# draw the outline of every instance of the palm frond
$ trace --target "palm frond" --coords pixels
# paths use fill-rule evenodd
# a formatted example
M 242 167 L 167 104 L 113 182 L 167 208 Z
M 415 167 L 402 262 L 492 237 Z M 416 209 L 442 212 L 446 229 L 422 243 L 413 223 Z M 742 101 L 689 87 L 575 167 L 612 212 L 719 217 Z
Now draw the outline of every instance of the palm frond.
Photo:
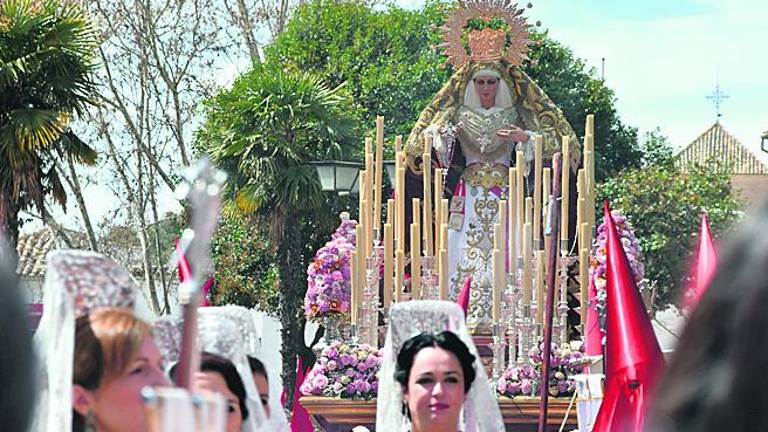
M 263 196 L 259 191 L 259 187 L 257 185 L 249 184 L 237 190 L 234 198 L 234 202 L 240 210 L 246 213 L 252 213 L 260 209 L 264 203 Z
M 59 172 L 52 166 L 46 176 L 47 177 L 51 193 L 54 199 L 61 206 L 66 213 L 67 194 L 59 176 Z
M 63 131 L 68 121 L 68 116 L 64 115 L 58 111 L 46 109 L 28 108 L 13 109 L 7 113 L 7 123 L 0 128 L 1 129 L 9 128 L 12 132 L 10 135 L 14 140 L 19 151 L 24 152 L 32 152 L 47 147 L 57 140 Z M 3 147 L 8 147 L 7 143 L 2 143 Z
M 276 205 L 282 207 L 294 209 L 301 211 L 315 209 L 322 201 L 322 191 L 318 181 L 316 172 L 314 166 L 293 166 L 282 171 L 280 176 L 276 179 L 274 195 Z
M 66 155 L 71 156 L 76 163 L 92 166 L 96 163 L 98 156 L 97 152 L 83 141 L 70 129 L 60 135 L 59 140 L 59 149 L 62 155 Z

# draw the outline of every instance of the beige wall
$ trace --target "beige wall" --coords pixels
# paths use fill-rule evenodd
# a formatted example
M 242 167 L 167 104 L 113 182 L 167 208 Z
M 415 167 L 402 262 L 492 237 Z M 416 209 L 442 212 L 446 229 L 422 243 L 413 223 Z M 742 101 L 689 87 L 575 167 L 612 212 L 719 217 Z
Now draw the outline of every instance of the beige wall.
M 762 175 L 732 175 L 732 189 L 740 191 L 740 196 L 747 201 L 747 207 L 745 210 L 749 211 L 750 208 L 764 200 L 768 199 L 768 176 Z

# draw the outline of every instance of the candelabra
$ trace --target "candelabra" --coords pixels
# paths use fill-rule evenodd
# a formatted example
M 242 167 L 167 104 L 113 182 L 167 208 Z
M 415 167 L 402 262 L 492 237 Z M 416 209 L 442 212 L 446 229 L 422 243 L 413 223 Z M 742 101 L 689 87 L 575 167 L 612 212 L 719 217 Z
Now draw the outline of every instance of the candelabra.
M 519 302 L 522 297 L 520 286 L 517 282 L 515 273 L 509 273 L 507 276 L 507 286 L 505 294 L 507 299 L 502 310 L 504 320 L 507 324 L 508 346 L 508 358 L 510 363 L 518 361 L 517 350 L 518 336 L 517 325 Z
M 531 316 L 531 310 L 530 305 L 522 305 L 522 317 L 519 325 L 520 339 L 520 344 L 518 356 L 520 363 L 528 363 L 529 359 L 529 349 L 537 343 L 536 339 L 531 337 L 532 330 L 536 327 Z
M 421 257 L 421 298 L 427 300 L 439 300 L 439 284 L 437 272 L 435 270 L 436 264 L 436 260 L 434 256 L 426 256 Z
M 505 369 L 504 336 L 504 330 L 502 325 L 497 322 L 492 324 L 492 342 L 491 346 L 493 354 L 493 380 L 496 381 L 501 377 Z
M 372 255 L 366 259 L 366 275 L 361 307 L 359 335 L 362 342 L 374 346 L 378 346 L 378 329 L 379 295 L 380 267 L 383 256 L 383 247 L 377 245 L 374 247 Z

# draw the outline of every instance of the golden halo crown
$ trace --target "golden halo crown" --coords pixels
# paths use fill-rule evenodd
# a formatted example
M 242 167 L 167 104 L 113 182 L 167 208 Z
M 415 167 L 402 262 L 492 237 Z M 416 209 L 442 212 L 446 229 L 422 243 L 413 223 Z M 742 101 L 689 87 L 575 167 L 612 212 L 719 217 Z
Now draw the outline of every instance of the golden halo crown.
M 518 8 L 516 3 L 506 0 L 460 0 L 458 9 L 451 13 L 441 28 L 443 38 L 443 42 L 440 46 L 447 57 L 446 63 L 450 63 L 459 68 L 470 62 L 486 62 L 504 59 L 511 65 L 519 66 L 527 58 L 528 47 L 532 42 L 528 24 L 526 18 L 522 16 L 524 9 Z M 488 27 L 481 29 L 471 29 L 466 33 L 469 51 L 461 40 L 469 21 L 479 18 L 486 22 L 498 18 L 502 19 L 506 24 L 507 28 L 496 29 Z

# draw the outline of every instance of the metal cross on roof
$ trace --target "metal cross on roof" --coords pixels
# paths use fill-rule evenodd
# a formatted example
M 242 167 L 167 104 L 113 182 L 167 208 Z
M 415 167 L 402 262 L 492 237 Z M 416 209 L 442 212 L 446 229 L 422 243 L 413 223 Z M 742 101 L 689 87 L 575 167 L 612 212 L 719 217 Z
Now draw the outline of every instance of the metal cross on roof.
M 720 109 L 722 101 L 723 101 L 729 98 L 729 96 L 723 92 L 722 92 L 720 87 L 719 82 L 716 85 L 715 90 L 712 94 L 706 97 L 708 100 L 712 100 L 714 103 L 716 111 L 716 121 L 720 122 L 719 121 L 720 117 L 722 117 L 722 113 Z

